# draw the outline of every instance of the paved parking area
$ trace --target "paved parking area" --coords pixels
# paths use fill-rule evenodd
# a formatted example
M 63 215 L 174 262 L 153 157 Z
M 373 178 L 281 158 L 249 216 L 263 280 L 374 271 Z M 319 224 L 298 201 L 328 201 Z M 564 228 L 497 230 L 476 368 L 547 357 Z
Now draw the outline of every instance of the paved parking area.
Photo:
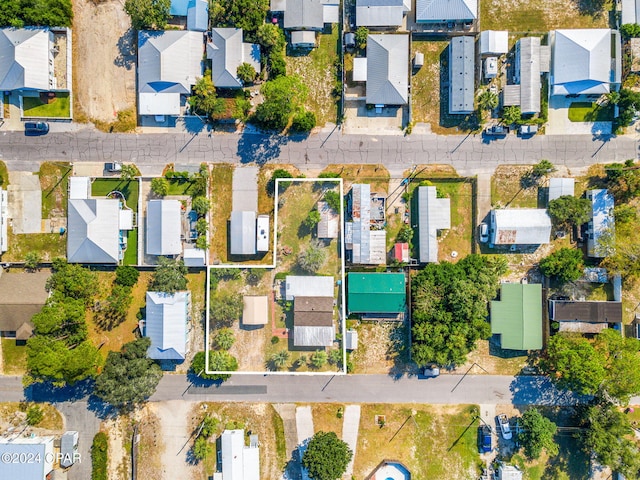
M 12 229 L 13 233 L 20 234 L 42 233 L 42 193 L 38 175 L 28 172 L 12 171 L 9 173 L 8 200 L 9 209 L 8 215 L 11 220 Z
M 591 134 L 595 136 L 608 135 L 612 133 L 612 122 L 573 122 L 569 120 L 568 114 L 571 103 L 581 101 L 593 101 L 592 99 L 576 98 L 570 98 L 551 96 L 548 111 L 548 124 L 545 129 L 545 135 L 552 135 L 581 134 Z
M 254 166 L 249 167 L 240 167 L 235 169 L 233 173 L 232 188 L 232 207 L 234 211 L 252 211 L 257 212 L 258 206 L 258 188 L 257 181 L 259 168 Z

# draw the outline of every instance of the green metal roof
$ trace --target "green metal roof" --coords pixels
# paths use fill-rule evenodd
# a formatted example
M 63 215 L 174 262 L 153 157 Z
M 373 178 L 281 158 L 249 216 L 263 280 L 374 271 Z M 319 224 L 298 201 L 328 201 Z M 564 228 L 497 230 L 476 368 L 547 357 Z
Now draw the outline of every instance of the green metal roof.
M 347 274 L 347 305 L 349 313 L 399 313 L 404 311 L 406 306 L 406 300 L 405 277 L 403 273 L 352 273 Z
M 502 349 L 519 350 L 536 350 L 542 348 L 542 286 L 538 284 L 514 284 L 506 283 L 501 285 L 501 301 L 491 301 L 491 322 L 492 334 L 501 334 L 501 345 Z

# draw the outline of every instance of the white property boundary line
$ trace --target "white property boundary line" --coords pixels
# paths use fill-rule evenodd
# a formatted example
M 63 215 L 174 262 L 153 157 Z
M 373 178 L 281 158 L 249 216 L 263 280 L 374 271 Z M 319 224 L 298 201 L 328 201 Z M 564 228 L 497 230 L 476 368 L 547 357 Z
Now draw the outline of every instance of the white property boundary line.
M 227 264 L 211 265 L 207 266 L 206 285 L 206 320 L 205 343 L 205 373 L 210 374 L 239 375 L 300 375 L 304 376 L 317 375 L 331 376 L 336 375 L 346 375 L 346 321 L 345 306 L 346 300 L 345 291 L 345 255 L 344 232 L 344 201 L 343 180 L 339 178 L 284 178 L 276 180 L 275 187 L 274 210 L 273 261 L 271 265 L 257 264 L 253 265 L 241 264 Z M 340 301 L 339 316 L 341 321 L 342 345 L 342 371 L 311 372 L 269 371 L 209 371 L 210 333 L 210 270 L 218 268 L 235 268 L 242 269 L 255 268 L 272 269 L 276 267 L 278 226 L 278 214 L 279 186 L 281 182 L 300 182 L 319 183 L 334 182 L 339 185 L 340 203 L 340 233 L 339 237 L 340 251 L 341 280 L 339 293 Z

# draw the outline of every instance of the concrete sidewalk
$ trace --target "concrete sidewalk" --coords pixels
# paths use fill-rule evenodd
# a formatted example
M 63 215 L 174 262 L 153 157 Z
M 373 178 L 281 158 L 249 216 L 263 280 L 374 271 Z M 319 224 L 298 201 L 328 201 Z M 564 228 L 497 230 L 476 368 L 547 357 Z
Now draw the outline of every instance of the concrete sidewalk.
M 342 437 L 344 442 L 348 444 L 353 453 L 352 459 L 347 466 L 347 468 L 343 477 L 347 478 L 351 478 L 353 471 L 353 467 L 356 454 L 356 449 L 358 437 L 361 409 L 361 405 L 347 405 L 344 412 Z

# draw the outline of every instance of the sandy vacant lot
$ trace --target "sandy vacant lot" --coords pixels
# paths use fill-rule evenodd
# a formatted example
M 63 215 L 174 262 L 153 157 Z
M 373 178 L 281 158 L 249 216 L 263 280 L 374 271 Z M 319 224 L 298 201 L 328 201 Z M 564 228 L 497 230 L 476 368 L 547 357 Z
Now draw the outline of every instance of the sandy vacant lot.
M 88 118 L 111 123 L 116 117 L 117 111 L 124 110 L 135 106 L 135 33 L 131 28 L 129 18 L 123 9 L 124 1 L 108 0 L 94 3 L 90 0 L 74 0 L 73 56 L 74 68 L 74 91 L 77 101 Z

